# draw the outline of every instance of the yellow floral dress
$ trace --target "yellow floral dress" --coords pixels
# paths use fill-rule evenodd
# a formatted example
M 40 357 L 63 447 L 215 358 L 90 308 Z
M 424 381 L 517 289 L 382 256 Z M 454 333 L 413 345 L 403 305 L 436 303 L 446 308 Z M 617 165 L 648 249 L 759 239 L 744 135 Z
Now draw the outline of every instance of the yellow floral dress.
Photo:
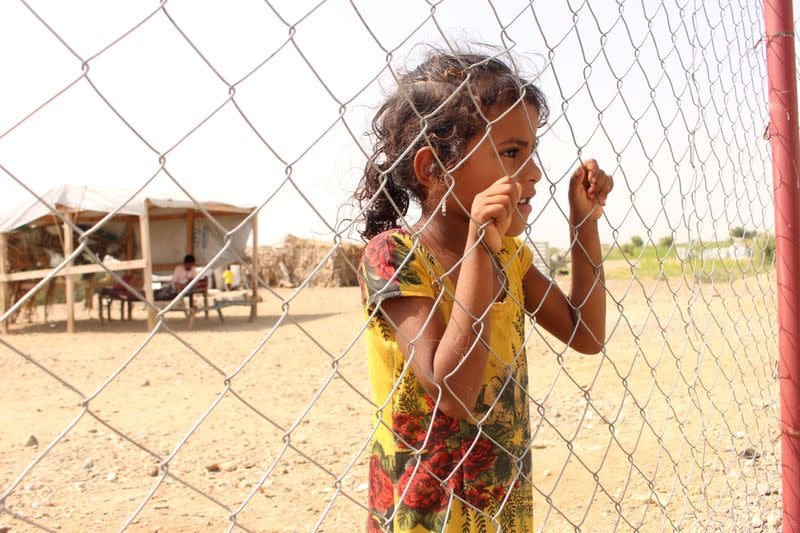
M 393 329 L 376 306 L 385 298 L 416 296 L 437 300 L 437 309 L 446 323 L 452 310 L 454 288 L 436 259 L 404 230 L 391 230 L 374 237 L 366 246 L 359 269 L 362 300 L 369 323 L 366 333 L 367 357 L 373 399 L 379 408 L 373 419 L 378 426 L 370 443 L 369 482 L 367 531 L 401 533 L 443 532 L 526 532 L 532 530 L 532 506 L 529 404 L 527 400 L 528 373 L 524 345 L 525 324 L 523 279 L 532 262 L 532 252 L 516 238 L 504 237 L 503 248 L 495 257 L 508 278 L 507 296 L 492 307 L 489 361 L 474 413 L 481 427 L 464 420 L 453 419 L 433 409 L 435 401 L 422 388 L 397 345 Z

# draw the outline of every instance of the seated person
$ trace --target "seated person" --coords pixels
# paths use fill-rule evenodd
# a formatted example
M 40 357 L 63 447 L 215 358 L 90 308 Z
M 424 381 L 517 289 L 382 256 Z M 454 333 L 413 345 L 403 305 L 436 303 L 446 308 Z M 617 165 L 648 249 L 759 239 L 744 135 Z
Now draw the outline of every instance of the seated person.
M 177 265 L 174 270 L 172 279 L 170 283 L 175 291 L 179 292 L 188 285 L 191 280 L 195 278 L 197 274 L 195 257 L 189 254 L 184 257 L 183 265 Z
M 167 300 L 174 297 L 190 283 L 197 275 L 197 271 L 195 265 L 196 261 L 193 255 L 189 254 L 184 257 L 183 264 L 177 265 L 174 270 L 172 278 L 169 283 L 163 286 L 155 292 L 155 300 Z

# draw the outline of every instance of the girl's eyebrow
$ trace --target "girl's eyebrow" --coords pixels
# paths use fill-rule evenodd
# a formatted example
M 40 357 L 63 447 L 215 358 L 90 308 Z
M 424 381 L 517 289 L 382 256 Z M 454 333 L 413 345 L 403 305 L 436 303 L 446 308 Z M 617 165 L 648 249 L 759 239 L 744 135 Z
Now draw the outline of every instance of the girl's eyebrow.
M 516 145 L 524 148 L 529 146 L 529 142 L 526 140 L 518 138 L 512 138 L 501 141 L 500 145 Z

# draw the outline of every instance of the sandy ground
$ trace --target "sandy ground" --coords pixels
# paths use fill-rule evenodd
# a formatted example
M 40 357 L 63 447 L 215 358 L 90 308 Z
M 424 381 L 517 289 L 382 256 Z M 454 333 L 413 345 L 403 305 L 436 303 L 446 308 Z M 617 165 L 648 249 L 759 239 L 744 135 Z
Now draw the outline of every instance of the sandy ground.
M 67 335 L 64 324 L 19 326 L 0 341 L 0 490 L 6 490 L 70 423 L 72 427 L 19 482 L 4 503 L 7 509 L 46 528 L 64 531 L 116 531 L 143 505 L 130 526 L 131 531 L 226 531 L 232 521 L 250 531 L 363 531 L 367 493 L 365 447 L 371 428 L 358 288 L 304 290 L 287 305 L 288 317 L 281 321 L 281 299 L 266 294 L 255 323 L 247 323 L 245 309 L 226 309 L 226 321 L 198 319 L 192 331 L 180 314 L 170 315 L 168 331 L 159 332 L 148 342 L 141 308 L 132 322 L 101 323 L 81 309 L 77 334 Z M 780 525 L 780 490 L 778 445 L 774 278 L 760 277 L 714 287 L 683 282 L 609 282 L 609 341 L 605 355 L 584 356 L 568 351 L 534 327 L 528 343 L 532 395 L 535 516 L 536 527 L 549 531 L 670 530 L 676 529 L 773 530 Z M 6 512 L 0 514 L 0 523 L 14 533 L 39 529 Z M 25 446 L 32 434 L 39 445 Z

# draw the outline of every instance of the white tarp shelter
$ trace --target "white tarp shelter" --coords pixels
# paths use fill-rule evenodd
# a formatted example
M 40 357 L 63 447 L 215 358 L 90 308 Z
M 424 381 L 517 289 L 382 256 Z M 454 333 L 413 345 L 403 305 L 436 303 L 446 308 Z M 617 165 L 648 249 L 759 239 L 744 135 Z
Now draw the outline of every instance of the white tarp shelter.
M 119 258 L 103 265 L 110 270 L 143 270 L 145 297 L 153 303 L 152 276 L 154 272 L 169 273 L 188 254 L 194 255 L 199 265 L 206 265 L 218 254 L 224 245 L 223 236 L 218 227 L 202 212 L 201 207 L 227 231 L 238 228 L 255 209 L 216 202 L 198 202 L 150 196 L 142 193 L 131 198 L 132 192 L 88 186 L 62 185 L 41 195 L 42 202 L 35 198 L 0 215 L 0 316 L 8 306 L 8 282 L 40 279 L 52 273 L 52 268 L 7 272 L 7 239 L 9 235 L 27 228 L 47 226 L 50 231 L 63 237 L 63 257 L 69 256 L 75 249 L 74 230 L 52 212 L 57 211 L 77 226 L 89 228 L 113 212 L 114 216 L 101 227 L 105 234 L 120 240 Z M 217 259 L 215 266 L 223 267 L 244 257 L 247 243 L 252 234 L 253 250 L 257 250 L 257 219 L 253 218 L 232 235 L 230 249 Z M 68 265 L 55 275 L 66 277 L 68 332 L 74 329 L 73 292 L 73 275 L 106 271 L 102 265 Z M 156 312 L 148 305 L 148 325 L 153 328 Z M 257 283 L 253 279 L 253 302 L 257 301 Z M 253 252 L 252 257 L 256 263 L 258 254 Z M 250 315 L 255 313 L 255 303 Z M 253 272 L 258 270 L 254 263 Z M 2 325 L 7 327 L 8 319 Z

